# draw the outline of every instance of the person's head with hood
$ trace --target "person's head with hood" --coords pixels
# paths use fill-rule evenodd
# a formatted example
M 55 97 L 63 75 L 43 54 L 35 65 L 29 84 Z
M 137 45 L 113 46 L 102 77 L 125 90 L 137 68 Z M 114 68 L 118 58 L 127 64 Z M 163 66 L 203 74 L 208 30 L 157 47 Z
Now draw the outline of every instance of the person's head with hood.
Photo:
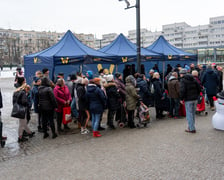
M 93 72 L 94 71 L 88 70 L 86 74 L 86 75 L 88 79 L 89 80 L 93 79 Z
M 179 71 L 180 77 L 186 76 L 185 75 L 187 74 L 187 70 L 184 68 L 183 68 Z
M 133 75 L 128 75 L 130 76 L 127 76 L 125 80 L 127 85 L 128 83 L 132 84 L 135 88 L 136 84 L 136 80 Z
M 44 86 L 50 87 L 51 85 L 51 83 L 49 79 L 50 78 L 44 77 L 41 79 L 41 85 Z

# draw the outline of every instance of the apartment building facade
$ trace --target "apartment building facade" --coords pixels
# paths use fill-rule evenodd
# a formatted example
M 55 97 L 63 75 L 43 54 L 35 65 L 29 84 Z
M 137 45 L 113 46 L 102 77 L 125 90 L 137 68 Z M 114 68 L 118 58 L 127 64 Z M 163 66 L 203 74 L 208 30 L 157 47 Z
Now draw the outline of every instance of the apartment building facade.
M 195 26 L 191 26 L 184 22 L 169 24 L 162 26 L 162 31 L 157 31 L 153 32 L 145 28 L 141 28 L 141 46 L 146 47 L 150 45 L 162 34 L 170 43 L 176 47 L 195 54 L 198 54 L 199 63 L 207 63 L 208 61 L 215 62 L 224 62 L 224 16 L 219 17 L 213 17 L 209 19 L 209 24 Z M 0 29 L 0 65 L 19 64 L 23 64 L 23 56 L 29 54 L 33 53 L 38 52 L 51 46 L 58 42 L 62 37 L 65 33 L 49 32 L 26 31 L 22 30 Z M 92 48 L 99 49 L 111 43 L 119 35 L 115 33 L 111 33 L 102 35 L 102 39 L 95 38 L 93 34 L 78 34 L 74 33 L 77 38 L 83 43 L 88 46 Z M 136 30 L 129 30 L 127 37 L 130 41 L 136 43 Z
M 46 49 L 55 44 L 62 38 L 65 33 L 52 32 L 48 32 L 42 31 L 44 32 L 30 31 L 18 30 L 4 29 L 0 29 L 0 65 L 14 65 L 23 64 L 23 56 L 25 55 L 34 53 Z M 95 39 L 93 34 L 86 34 L 80 33 L 82 34 L 75 34 L 78 39 L 85 44 L 90 47 L 94 48 L 95 46 L 94 41 L 95 43 Z

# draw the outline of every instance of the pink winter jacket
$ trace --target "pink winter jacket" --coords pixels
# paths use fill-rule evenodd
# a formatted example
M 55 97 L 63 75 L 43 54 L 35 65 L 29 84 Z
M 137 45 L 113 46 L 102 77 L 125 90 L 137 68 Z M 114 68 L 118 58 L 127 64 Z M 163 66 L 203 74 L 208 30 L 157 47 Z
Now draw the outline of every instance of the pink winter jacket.
M 63 87 L 58 86 L 60 85 L 56 85 L 56 87 L 54 89 L 54 94 L 57 101 L 58 107 L 55 111 L 58 112 L 63 112 L 63 107 L 67 106 L 69 106 L 64 103 L 69 100 L 71 103 L 72 97 L 71 99 L 71 95 L 67 86 L 66 85 Z

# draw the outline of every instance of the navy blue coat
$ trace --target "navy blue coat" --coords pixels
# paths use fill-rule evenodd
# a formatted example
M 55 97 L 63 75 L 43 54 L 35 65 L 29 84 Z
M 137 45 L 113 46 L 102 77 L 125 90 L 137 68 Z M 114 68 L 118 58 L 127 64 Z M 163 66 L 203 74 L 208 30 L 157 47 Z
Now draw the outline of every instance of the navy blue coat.
M 209 68 L 210 69 L 207 69 L 202 79 L 202 84 L 206 89 L 207 96 L 208 95 L 212 96 L 211 95 L 215 96 L 217 94 L 219 85 L 219 79 L 217 73 L 213 72 L 215 71 L 213 70 Z
M 87 87 L 87 96 L 89 104 L 89 108 L 90 112 L 95 114 L 99 114 L 103 113 L 104 109 L 106 106 L 106 98 L 103 91 L 98 87 L 94 84 L 89 84 Z
M 141 99 L 145 105 L 146 103 L 147 107 L 150 103 L 151 97 L 150 99 L 151 95 L 148 88 L 148 83 L 144 80 L 141 78 L 137 78 L 137 88 L 139 88 L 139 89 L 138 93 L 141 98 Z
M 163 97 L 163 93 L 164 91 L 162 87 L 162 84 L 160 80 L 156 78 L 153 78 L 152 81 L 154 88 L 155 93 L 154 91 L 155 106 L 158 107 L 162 107 L 163 105 L 163 101 L 160 99 Z

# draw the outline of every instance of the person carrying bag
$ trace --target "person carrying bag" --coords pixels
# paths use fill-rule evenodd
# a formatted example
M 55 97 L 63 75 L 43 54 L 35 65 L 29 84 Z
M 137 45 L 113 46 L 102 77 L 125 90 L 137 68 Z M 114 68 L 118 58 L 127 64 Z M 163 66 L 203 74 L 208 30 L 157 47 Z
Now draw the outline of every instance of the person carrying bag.
M 18 142 L 24 142 L 28 140 L 28 139 L 23 136 L 23 131 L 25 130 L 30 138 L 31 138 L 34 136 L 35 132 L 32 132 L 27 125 L 26 114 L 27 113 L 28 101 L 26 94 L 28 91 L 27 85 L 25 82 L 25 78 L 23 77 L 21 77 L 21 80 L 22 82 L 20 87 L 16 89 L 16 90 L 13 94 L 13 107 L 12 111 L 11 116 L 19 119 L 18 138 Z

